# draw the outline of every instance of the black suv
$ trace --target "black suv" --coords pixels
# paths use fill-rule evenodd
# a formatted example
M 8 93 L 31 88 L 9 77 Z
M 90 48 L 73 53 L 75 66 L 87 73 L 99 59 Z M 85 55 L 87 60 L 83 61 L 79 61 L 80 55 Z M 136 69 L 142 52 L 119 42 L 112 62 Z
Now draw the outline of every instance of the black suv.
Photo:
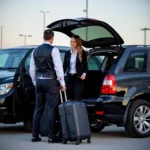
M 0 123 L 13 123 L 20 122 L 24 121 L 24 125 L 27 130 L 31 130 L 31 123 L 34 109 L 35 97 L 35 91 L 34 93 L 35 88 L 32 83 L 29 73 L 29 72 L 30 59 L 32 51 L 38 46 L 20 46 L 22 47 L 17 47 L 6 49 L 0 50 Z M 70 47 L 61 46 L 57 46 L 60 51 L 61 56 L 62 60 L 64 59 L 64 55 L 66 51 L 70 50 Z
M 118 126 L 124 126 L 128 134 L 133 137 L 146 137 L 150 136 L 150 46 L 134 45 L 125 46 L 120 53 L 117 58 L 112 64 L 112 66 L 107 73 L 103 81 L 101 88 L 100 95 L 96 103 L 96 113 L 99 118 L 99 122 L 104 122 L 108 124 L 115 124 Z

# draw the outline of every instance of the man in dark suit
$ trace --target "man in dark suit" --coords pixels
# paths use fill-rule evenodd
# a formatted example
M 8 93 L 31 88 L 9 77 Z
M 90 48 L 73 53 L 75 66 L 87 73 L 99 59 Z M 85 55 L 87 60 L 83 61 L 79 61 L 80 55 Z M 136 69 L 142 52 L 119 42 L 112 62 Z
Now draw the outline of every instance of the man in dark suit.
M 56 115 L 59 102 L 59 96 L 60 84 L 63 91 L 67 90 L 66 89 L 64 79 L 64 74 L 59 50 L 51 45 L 53 43 L 54 35 L 53 31 L 52 31 L 48 29 L 44 31 L 44 43 L 38 47 L 34 50 L 31 56 L 30 67 L 30 75 L 32 79 L 33 84 L 35 85 L 36 93 L 36 99 L 35 110 L 33 118 L 33 125 L 32 142 L 41 141 L 41 138 L 39 137 L 40 127 L 40 121 L 46 101 L 48 108 L 48 117 L 47 115 L 48 121 L 48 128 L 49 126 L 48 135 L 48 142 L 51 143 L 55 142 L 54 123 L 55 125 L 56 119 Z

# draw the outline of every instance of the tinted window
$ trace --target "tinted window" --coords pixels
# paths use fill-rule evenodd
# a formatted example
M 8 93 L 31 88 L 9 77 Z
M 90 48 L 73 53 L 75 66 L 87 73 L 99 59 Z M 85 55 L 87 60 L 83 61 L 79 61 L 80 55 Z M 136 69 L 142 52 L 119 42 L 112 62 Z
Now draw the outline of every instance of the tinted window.
M 100 70 L 101 65 L 103 60 L 105 56 L 94 56 L 88 60 L 88 70 Z
M 60 52 L 60 54 L 62 62 L 63 64 L 64 60 L 65 52 Z
M 30 64 L 31 54 L 33 53 L 30 53 L 30 54 L 26 60 L 25 63 L 25 67 L 26 73 L 29 73 Z
M 21 61 L 27 52 L 28 50 L 17 49 L 17 50 L 12 49 L 10 50 L 1 50 L 0 53 L 0 68 L 17 68 L 19 65 Z
M 134 52 L 130 54 L 129 58 L 128 58 L 126 63 L 125 66 L 124 71 L 127 72 L 146 72 L 147 64 L 147 52 Z
M 95 39 L 104 38 L 110 38 L 114 37 L 110 34 L 111 33 L 104 28 L 100 26 L 89 26 L 87 27 L 83 27 L 72 30 L 72 33 L 80 36 L 82 40 L 86 41 L 90 41 Z M 87 32 L 87 38 L 86 35 L 86 30 Z

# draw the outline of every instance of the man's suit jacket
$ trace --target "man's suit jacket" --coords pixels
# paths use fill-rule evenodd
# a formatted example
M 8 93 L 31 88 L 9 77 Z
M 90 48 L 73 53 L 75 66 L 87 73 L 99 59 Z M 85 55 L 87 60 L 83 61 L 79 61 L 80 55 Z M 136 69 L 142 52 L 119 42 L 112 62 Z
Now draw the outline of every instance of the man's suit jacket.
M 76 70 L 77 76 L 81 77 L 80 76 L 84 73 L 87 73 L 87 55 L 85 51 L 82 51 L 82 62 L 80 62 L 78 53 L 77 52 L 76 65 Z M 63 65 L 64 71 L 64 72 L 66 75 L 67 78 L 69 76 L 70 64 L 71 54 L 71 50 L 67 52 L 66 52 Z

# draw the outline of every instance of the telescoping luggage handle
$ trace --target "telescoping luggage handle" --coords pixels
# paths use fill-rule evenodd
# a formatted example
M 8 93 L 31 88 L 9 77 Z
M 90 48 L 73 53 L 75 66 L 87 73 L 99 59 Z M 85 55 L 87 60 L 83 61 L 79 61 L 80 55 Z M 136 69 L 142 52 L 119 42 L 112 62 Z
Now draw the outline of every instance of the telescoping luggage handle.
M 63 100 L 62 94 L 62 91 L 60 89 L 60 95 L 61 103 L 65 102 Z M 67 98 L 66 91 L 64 91 L 65 101 L 67 101 Z

